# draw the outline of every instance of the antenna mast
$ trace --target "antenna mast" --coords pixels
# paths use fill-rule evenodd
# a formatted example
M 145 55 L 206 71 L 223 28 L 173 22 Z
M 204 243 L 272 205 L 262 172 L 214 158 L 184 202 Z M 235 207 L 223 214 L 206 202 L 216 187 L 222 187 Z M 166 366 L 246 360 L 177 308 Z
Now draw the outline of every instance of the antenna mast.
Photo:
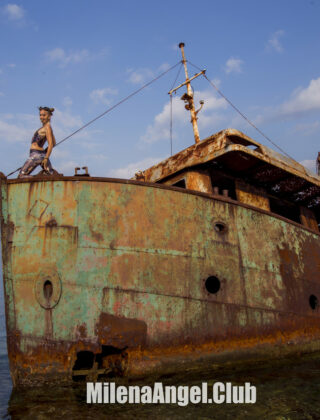
M 199 143 L 200 139 L 197 121 L 197 115 L 202 108 L 205 101 L 200 101 L 200 108 L 196 111 L 195 109 L 193 96 L 193 92 L 190 81 L 203 74 L 205 74 L 205 70 L 203 70 L 199 73 L 194 76 L 190 79 L 189 79 L 186 61 L 184 52 L 184 48 L 185 44 L 181 42 L 179 45 L 182 55 L 182 62 L 184 65 L 186 81 L 177 87 L 168 92 L 171 95 L 181 87 L 185 85 L 187 86 L 187 92 L 181 98 L 186 103 L 185 108 L 190 111 L 191 117 L 191 122 L 193 126 L 194 135 L 195 143 Z

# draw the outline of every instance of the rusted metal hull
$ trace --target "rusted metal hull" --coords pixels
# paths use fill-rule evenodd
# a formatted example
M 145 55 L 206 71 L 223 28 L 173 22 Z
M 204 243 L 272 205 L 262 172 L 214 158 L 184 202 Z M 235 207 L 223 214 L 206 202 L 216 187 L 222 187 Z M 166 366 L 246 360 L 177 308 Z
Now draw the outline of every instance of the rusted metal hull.
M 320 296 L 320 236 L 312 230 L 265 211 L 226 198 L 142 182 L 92 178 L 88 179 L 70 177 L 50 180 L 14 181 L 1 180 L 1 209 L 2 247 L 9 360 L 14 386 L 54 382 L 71 382 L 79 377 L 94 378 L 108 374 L 133 375 L 177 370 L 191 363 L 205 363 L 238 359 L 267 357 L 320 349 L 320 314 L 316 298 Z M 208 291 L 207 278 L 217 278 L 219 288 L 214 294 Z

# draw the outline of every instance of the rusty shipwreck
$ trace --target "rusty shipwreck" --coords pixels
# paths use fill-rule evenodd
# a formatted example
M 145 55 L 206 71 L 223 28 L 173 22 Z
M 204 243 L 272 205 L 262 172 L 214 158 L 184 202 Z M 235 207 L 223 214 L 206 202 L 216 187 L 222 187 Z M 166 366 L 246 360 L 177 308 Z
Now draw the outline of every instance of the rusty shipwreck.
M 68 383 L 81 378 L 89 380 L 116 375 L 144 375 L 148 373 L 176 371 L 194 363 L 213 363 L 235 359 L 275 357 L 292 353 L 320 350 L 320 238 L 318 225 L 320 220 L 320 178 L 292 160 L 256 142 L 237 130 L 227 129 L 203 140 L 128 180 L 77 176 L 69 177 L 36 177 L 32 179 L 9 179 L 1 175 L 1 217 L 3 265 L 9 362 L 14 385 L 23 385 L 53 382 Z M 196 113 L 191 117 L 196 124 Z

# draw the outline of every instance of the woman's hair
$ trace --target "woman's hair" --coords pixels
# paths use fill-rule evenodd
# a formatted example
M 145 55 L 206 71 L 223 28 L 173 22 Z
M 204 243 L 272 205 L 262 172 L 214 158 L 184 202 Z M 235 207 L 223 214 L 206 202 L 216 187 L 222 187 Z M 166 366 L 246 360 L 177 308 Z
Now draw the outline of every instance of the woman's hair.
M 43 110 L 47 111 L 50 115 L 52 115 L 54 111 L 54 108 L 44 107 L 40 106 L 39 109 L 39 111 Z

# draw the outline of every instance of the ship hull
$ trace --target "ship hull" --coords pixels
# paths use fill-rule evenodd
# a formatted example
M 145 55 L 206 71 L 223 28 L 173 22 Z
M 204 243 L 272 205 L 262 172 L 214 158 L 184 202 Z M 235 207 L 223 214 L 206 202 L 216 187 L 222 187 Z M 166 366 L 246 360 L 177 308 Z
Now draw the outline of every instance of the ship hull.
M 11 375 L 15 386 L 57 382 L 68 383 L 81 378 L 89 380 L 116 375 L 140 376 L 153 373 L 160 374 L 190 367 L 234 360 L 257 359 L 320 349 L 320 315 L 317 298 L 320 294 L 320 236 L 314 231 L 275 215 L 226 198 L 148 183 L 94 178 L 69 178 L 1 181 L 1 210 L 3 274 L 5 293 L 8 351 Z

